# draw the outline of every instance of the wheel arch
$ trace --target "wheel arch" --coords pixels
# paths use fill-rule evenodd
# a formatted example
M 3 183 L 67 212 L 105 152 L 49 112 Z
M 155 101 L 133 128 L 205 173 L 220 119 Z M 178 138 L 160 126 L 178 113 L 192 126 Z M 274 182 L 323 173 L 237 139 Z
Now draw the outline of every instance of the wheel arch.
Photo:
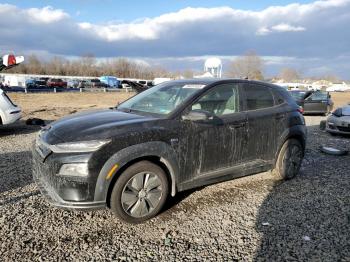
M 179 170 L 176 157 L 175 152 L 170 146 L 164 142 L 148 142 L 142 144 L 134 145 L 119 151 L 110 157 L 106 162 L 100 172 L 97 180 L 94 197 L 95 201 L 106 201 L 107 206 L 109 206 L 109 200 L 114 185 L 120 176 L 127 168 L 136 163 L 145 160 L 153 163 L 161 167 L 167 175 L 170 186 L 170 195 L 175 196 L 177 189 L 177 181 Z M 118 166 L 113 173 L 113 168 L 116 164 Z M 106 178 L 111 171 L 111 176 L 108 180 Z
M 276 150 L 274 161 L 274 166 L 275 166 L 279 155 L 282 148 L 286 141 L 290 139 L 294 139 L 298 140 L 301 144 L 303 148 L 303 152 L 305 150 L 306 146 L 306 133 L 301 130 L 296 128 L 297 127 L 292 127 L 291 129 L 286 132 L 285 133 L 280 141 L 278 145 L 278 150 Z

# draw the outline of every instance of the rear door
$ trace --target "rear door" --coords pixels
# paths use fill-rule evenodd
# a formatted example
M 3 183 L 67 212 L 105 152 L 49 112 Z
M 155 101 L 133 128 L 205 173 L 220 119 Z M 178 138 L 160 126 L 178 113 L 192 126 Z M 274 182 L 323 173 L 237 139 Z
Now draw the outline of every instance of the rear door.
M 248 123 L 248 144 L 247 148 L 248 152 L 248 157 L 250 161 L 267 161 L 273 159 L 278 138 L 276 136 L 276 121 L 285 117 L 282 112 L 280 114 L 274 106 L 274 97 L 269 87 L 262 84 L 252 83 L 247 83 L 244 89 L 245 99 L 245 109 L 247 113 Z

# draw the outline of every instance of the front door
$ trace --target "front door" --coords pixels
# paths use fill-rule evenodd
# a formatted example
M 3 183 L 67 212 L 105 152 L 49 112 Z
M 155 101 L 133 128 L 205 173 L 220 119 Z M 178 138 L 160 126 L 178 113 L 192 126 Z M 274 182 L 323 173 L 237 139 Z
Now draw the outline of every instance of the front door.
M 304 104 L 304 111 L 310 113 L 328 112 L 327 111 L 328 101 L 328 93 L 324 92 L 317 91 L 305 99 Z
M 204 94 L 185 111 L 184 114 L 192 110 L 202 110 L 211 114 L 213 118 L 209 120 L 199 122 L 195 121 L 182 120 L 183 131 L 188 133 L 182 137 L 179 143 L 184 153 L 182 161 L 185 167 L 188 180 L 216 170 L 233 166 L 243 162 L 246 157 L 246 151 L 247 137 L 246 128 L 247 118 L 245 113 L 241 112 L 241 101 L 239 93 L 239 83 L 227 83 L 213 87 Z

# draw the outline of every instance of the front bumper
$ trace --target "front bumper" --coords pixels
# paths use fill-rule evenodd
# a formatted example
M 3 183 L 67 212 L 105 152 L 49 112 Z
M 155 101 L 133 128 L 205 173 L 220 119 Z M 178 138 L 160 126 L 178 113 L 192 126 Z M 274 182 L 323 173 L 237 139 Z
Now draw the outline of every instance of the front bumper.
M 95 182 L 89 178 L 69 177 L 63 177 L 57 174 L 62 164 L 66 162 L 67 157 L 61 156 L 52 156 L 52 153 L 48 153 L 45 157 L 36 150 L 37 146 L 35 146 L 32 152 L 33 158 L 33 179 L 42 193 L 49 203 L 57 207 L 68 209 L 91 210 L 98 209 L 102 209 L 106 207 L 106 201 L 94 201 Z M 74 156 L 70 158 L 79 161 L 84 161 L 83 156 Z
M 327 132 L 335 134 L 350 135 L 350 123 L 346 122 L 338 121 L 327 121 L 326 126 L 326 130 Z
M 350 135 L 350 128 L 349 131 L 342 131 L 340 130 L 336 127 L 329 128 L 331 127 L 327 126 L 326 129 L 327 132 L 335 134 L 346 135 Z

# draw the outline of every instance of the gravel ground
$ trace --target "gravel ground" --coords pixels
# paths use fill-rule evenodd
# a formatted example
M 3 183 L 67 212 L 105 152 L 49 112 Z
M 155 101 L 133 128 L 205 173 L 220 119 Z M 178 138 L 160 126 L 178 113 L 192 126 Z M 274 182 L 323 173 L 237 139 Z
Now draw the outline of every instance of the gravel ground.
M 320 153 L 318 148 L 320 144 L 336 145 L 350 149 L 350 138 L 333 137 L 318 129 L 317 124 L 322 117 L 307 117 L 307 122 L 311 123 L 305 159 L 299 177 L 283 183 L 268 173 L 264 173 L 198 189 L 180 194 L 169 202 L 164 212 L 152 220 L 141 225 L 127 225 L 113 217 L 109 211 L 79 212 L 60 210 L 47 204 L 31 179 L 31 144 L 37 131 L 36 127 L 27 127 L 22 123 L 7 127 L 0 127 L 0 261 L 112 260 L 131 261 L 175 260 L 248 261 L 350 261 L 350 156 L 337 157 Z M 56 115 L 65 114 L 71 111 L 67 109 Z

